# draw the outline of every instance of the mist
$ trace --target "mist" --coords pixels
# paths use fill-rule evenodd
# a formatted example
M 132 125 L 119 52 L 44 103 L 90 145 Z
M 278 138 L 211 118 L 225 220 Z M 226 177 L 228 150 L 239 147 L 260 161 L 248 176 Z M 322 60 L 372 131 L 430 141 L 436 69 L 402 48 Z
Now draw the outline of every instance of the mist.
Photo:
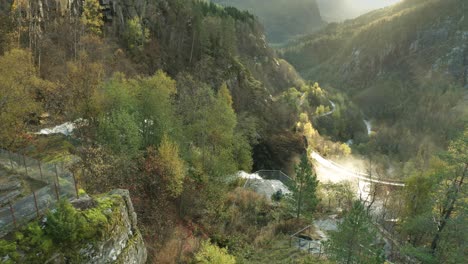
M 339 22 L 347 19 L 351 19 L 357 17 L 366 13 L 370 11 L 392 5 L 402 1 L 403 0 L 317 0 L 321 13 L 323 19 L 328 22 Z

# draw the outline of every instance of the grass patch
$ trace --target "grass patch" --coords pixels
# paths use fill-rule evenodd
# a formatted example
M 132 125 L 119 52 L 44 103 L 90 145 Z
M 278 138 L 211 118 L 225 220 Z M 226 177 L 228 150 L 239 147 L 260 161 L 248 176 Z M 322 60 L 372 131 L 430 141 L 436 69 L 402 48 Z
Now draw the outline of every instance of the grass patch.
M 65 162 L 71 160 L 71 154 L 74 150 L 78 142 L 75 142 L 71 137 L 59 134 L 54 135 L 40 136 L 34 137 L 29 143 L 28 141 L 28 146 L 18 151 L 28 157 L 39 160 L 43 162 L 55 163 L 56 162 Z
M 314 256 L 289 244 L 289 235 L 284 235 L 280 234 L 275 236 L 272 243 L 267 247 L 258 247 L 254 249 L 252 254 L 250 255 L 248 259 L 238 259 L 238 263 L 251 264 L 269 264 L 276 263 L 281 264 L 312 263 L 327 263 L 326 260 L 322 259 L 317 256 Z

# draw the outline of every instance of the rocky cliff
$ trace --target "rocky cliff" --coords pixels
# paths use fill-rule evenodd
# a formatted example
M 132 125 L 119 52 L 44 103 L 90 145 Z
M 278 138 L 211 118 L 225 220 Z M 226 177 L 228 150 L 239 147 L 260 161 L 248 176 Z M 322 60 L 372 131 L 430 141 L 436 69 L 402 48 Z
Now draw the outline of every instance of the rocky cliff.
M 109 195 L 115 202 L 115 206 L 111 209 L 115 212 L 112 215 L 117 217 L 114 225 L 108 229 L 110 232 L 104 235 L 104 239 L 99 240 L 92 244 L 85 244 L 80 251 L 81 255 L 87 260 L 86 263 L 97 263 L 95 264 L 108 263 L 135 264 L 141 264 L 146 262 L 147 254 L 144 242 L 140 232 L 137 226 L 137 216 L 134 210 L 133 205 L 128 190 L 119 189 L 110 192 Z M 79 201 L 74 202 L 79 204 Z
M 142 236 L 137 226 L 137 217 L 127 190 L 117 189 L 106 194 L 93 197 L 86 195 L 81 195 L 79 199 L 72 200 L 71 204 L 63 201 L 59 202 L 56 208 L 52 210 L 39 220 L 35 220 L 18 227 L 16 231 L 6 236 L 0 240 L 0 263 L 54 263 L 58 264 L 67 263 L 93 263 L 98 264 L 105 263 L 142 264 L 146 262 L 147 252 Z

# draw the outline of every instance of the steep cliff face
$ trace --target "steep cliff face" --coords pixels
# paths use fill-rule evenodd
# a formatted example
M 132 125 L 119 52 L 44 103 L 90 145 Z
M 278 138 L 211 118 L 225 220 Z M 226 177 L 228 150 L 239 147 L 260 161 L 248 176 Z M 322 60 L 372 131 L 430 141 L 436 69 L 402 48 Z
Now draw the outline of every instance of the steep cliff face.
M 24 1 L 4 0 L 0 2 L 0 14 L 10 11 L 13 3 L 22 7 L 22 11 L 28 13 L 29 16 L 37 18 L 41 23 L 58 15 L 63 16 L 67 15 L 77 17 L 81 15 L 84 0 L 32 0 Z M 124 23 L 126 19 L 143 15 L 147 4 L 147 0 L 99 0 L 100 3 L 105 16 L 108 18 L 116 17 L 119 23 Z
M 95 242 L 91 244 L 83 245 L 80 253 L 87 262 L 85 263 L 94 263 L 98 264 L 102 263 L 141 264 L 146 262 L 147 253 L 143 239 L 137 225 L 137 217 L 132 204 L 128 190 L 117 189 L 108 193 L 116 202 L 116 206 L 111 209 L 115 212 L 111 215 L 119 219 L 114 219 L 115 224 L 109 229 L 110 233 L 104 235 L 104 239 Z
M 67 14 L 70 15 L 80 15 L 81 11 L 83 0 L 39 0 L 19 1 L 7 0 L 0 7 L 4 11 L 10 10 L 13 2 L 17 6 L 27 7 L 26 11 L 28 12 L 30 16 L 38 18 L 42 21 L 51 18 L 51 15 L 57 13 L 63 15 Z
M 111 9 L 111 12 L 113 16 L 117 18 L 117 22 L 120 24 L 124 24 L 126 20 L 131 18 L 138 17 L 144 17 L 147 5 L 147 0 L 116 0 L 112 1 L 103 1 L 107 4 L 108 2 Z
M 0 240 L 0 263 L 95 263 L 142 264 L 146 262 L 147 252 L 142 236 L 137 226 L 137 217 L 132 204 L 128 190 L 117 189 L 106 194 L 93 197 L 82 195 L 70 203 L 62 201 L 53 209 L 40 219 L 32 221 L 19 228 L 13 233 L 6 236 Z

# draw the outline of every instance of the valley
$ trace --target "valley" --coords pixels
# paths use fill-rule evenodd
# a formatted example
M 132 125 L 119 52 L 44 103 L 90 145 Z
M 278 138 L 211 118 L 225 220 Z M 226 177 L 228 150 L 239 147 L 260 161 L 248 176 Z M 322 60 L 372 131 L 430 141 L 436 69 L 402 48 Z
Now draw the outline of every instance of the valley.
M 413 264 L 462 263 L 466 257 L 467 226 L 466 179 L 468 172 L 468 3 L 464 0 L 327 0 L 230 0 L 112 0 L 11 0 L 0 3 L 0 201 L 0 264 L 27 263 L 191 263 L 212 264 L 257 263 L 325 264 L 354 263 L 409 263 Z

